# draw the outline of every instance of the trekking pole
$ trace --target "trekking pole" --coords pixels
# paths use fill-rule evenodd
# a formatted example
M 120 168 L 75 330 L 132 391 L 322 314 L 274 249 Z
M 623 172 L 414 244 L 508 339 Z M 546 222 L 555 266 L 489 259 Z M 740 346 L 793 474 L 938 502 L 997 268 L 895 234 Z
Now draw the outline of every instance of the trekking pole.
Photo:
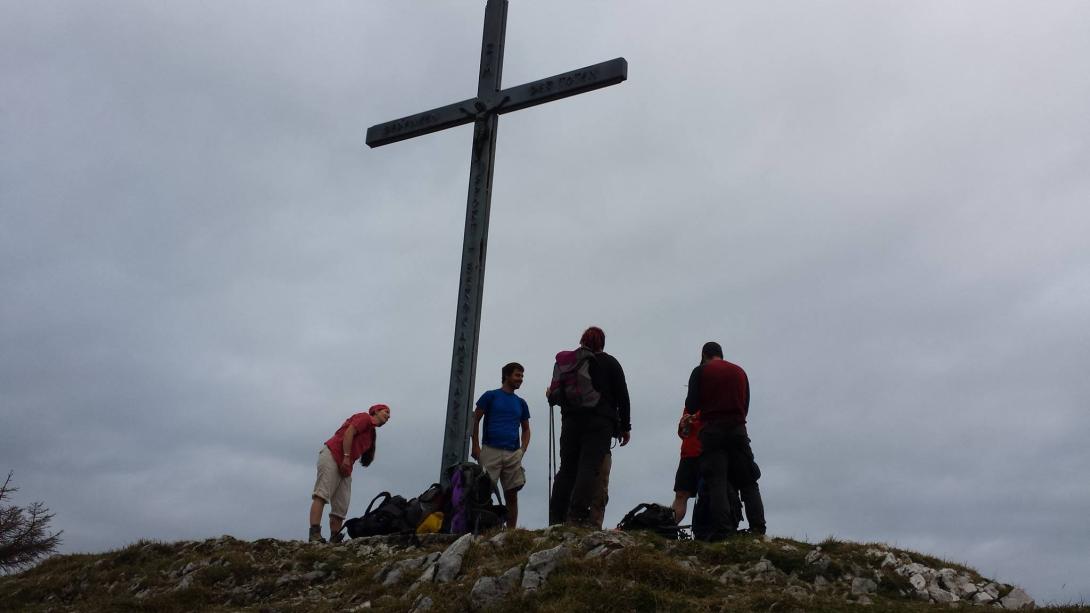
M 555 447 L 554 416 L 553 407 L 550 403 L 549 410 L 549 437 L 548 454 L 548 490 L 547 494 L 548 506 L 547 510 L 551 512 L 551 504 L 553 488 L 553 479 L 555 472 L 556 459 L 555 458 Z

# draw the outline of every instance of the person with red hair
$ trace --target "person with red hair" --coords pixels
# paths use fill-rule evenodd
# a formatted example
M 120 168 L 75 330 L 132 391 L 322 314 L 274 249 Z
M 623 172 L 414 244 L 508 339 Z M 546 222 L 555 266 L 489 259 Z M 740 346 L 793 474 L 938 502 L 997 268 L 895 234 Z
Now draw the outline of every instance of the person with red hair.
M 384 404 L 377 404 L 370 407 L 367 412 L 357 413 L 346 419 L 333 436 L 324 443 L 320 450 L 317 466 L 317 477 L 312 495 L 312 501 L 309 517 L 310 523 L 309 542 L 325 542 L 321 535 L 321 516 L 326 502 L 330 504 L 329 522 L 332 542 L 338 542 L 343 539 L 341 528 L 348 511 L 351 494 L 351 476 L 354 463 L 358 460 L 363 467 L 369 466 L 374 459 L 376 439 L 376 428 L 383 426 L 390 419 L 390 408 Z
M 550 524 L 567 523 L 590 526 L 594 523 L 590 507 L 596 496 L 596 487 L 600 487 L 604 459 L 609 452 L 612 437 L 618 438 L 621 446 L 627 445 L 631 438 L 630 400 L 623 369 L 617 359 L 604 351 L 605 335 L 601 328 L 593 326 L 585 330 L 580 340 L 581 349 L 589 350 L 594 356 L 588 359 L 589 371 L 593 388 L 600 396 L 598 403 L 591 407 L 571 406 L 561 402 L 560 466 L 555 480 L 550 503 Z

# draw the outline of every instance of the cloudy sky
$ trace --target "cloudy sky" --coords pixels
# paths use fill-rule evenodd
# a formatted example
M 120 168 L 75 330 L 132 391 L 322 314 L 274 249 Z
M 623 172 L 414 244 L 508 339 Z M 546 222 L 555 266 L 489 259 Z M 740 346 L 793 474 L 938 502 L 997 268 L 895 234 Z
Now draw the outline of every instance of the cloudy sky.
M 587 324 L 604 327 L 609 351 L 625 366 L 634 405 L 632 444 L 616 453 L 608 523 L 641 501 L 668 502 L 679 446 L 673 429 L 701 343 L 715 339 L 750 375 L 753 391 L 750 423 L 771 533 L 798 538 L 880 541 L 945 557 L 1026 588 L 1041 602 L 1090 600 L 1090 454 L 1087 450 L 1090 348 L 1090 172 L 1090 4 L 1083 2 L 759 2 L 510 0 L 504 81 L 507 87 L 620 56 L 630 63 L 625 84 L 503 116 L 500 124 L 476 394 L 498 385 L 501 364 L 522 361 L 534 427 L 521 523 L 545 525 L 547 410 L 542 397 L 555 351 L 573 347 Z M 317 450 L 347 415 L 382 401 L 395 408 L 373 467 L 356 475 L 354 515 L 381 489 L 413 495 L 435 480 L 439 467 L 472 129 L 468 125 L 370 151 L 363 143 L 368 126 L 474 95 L 484 0 L 328 2 L 0 2 L 0 471 L 14 470 L 19 504 L 41 499 L 55 512 L 66 552 L 107 550 L 141 539 L 304 537 Z

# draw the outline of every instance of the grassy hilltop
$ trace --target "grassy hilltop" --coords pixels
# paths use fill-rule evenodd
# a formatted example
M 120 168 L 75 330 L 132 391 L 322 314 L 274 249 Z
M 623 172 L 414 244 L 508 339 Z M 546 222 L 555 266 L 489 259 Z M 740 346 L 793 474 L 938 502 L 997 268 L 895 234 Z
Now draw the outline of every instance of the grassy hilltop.
M 332 545 L 265 539 L 247 543 L 228 536 L 210 540 L 166 543 L 144 541 L 107 553 L 56 556 L 23 573 L 0 578 L 0 609 L 15 611 L 262 611 L 266 612 L 429 611 L 569 612 L 574 611 L 895 611 L 978 610 L 1034 606 L 1020 589 L 991 581 L 969 568 L 921 554 L 876 544 L 857 544 L 830 539 L 816 545 L 788 539 L 740 536 L 718 544 L 666 540 L 647 533 L 597 532 L 558 527 L 539 531 L 520 530 L 460 538 L 433 534 L 414 544 L 401 537 L 373 537 Z M 1090 611 L 1090 607 L 1047 607 L 1051 611 Z

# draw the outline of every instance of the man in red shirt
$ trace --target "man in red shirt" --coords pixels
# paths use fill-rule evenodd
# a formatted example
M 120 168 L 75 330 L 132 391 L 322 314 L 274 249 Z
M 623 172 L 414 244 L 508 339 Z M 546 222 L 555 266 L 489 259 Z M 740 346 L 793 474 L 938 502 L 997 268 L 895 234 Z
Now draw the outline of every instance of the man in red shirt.
M 746 428 L 749 404 L 749 382 L 745 371 L 739 366 L 724 360 L 721 346 L 715 342 L 707 342 L 702 349 L 701 364 L 691 372 L 685 406 L 689 414 L 700 412 L 703 425 L 699 438 L 702 449 L 701 472 L 709 498 L 710 529 L 709 540 L 721 540 L 734 531 L 730 516 L 729 487 L 731 483 L 739 489 L 750 531 L 757 534 L 765 534 L 766 528 L 763 504 L 757 482 L 759 477 Z
M 344 538 L 340 531 L 347 513 L 351 495 L 351 475 L 354 463 L 358 460 L 365 467 L 370 465 L 375 456 L 376 429 L 385 424 L 390 419 L 390 408 L 382 403 L 370 407 L 366 413 L 357 413 L 348 418 L 335 433 L 321 448 L 317 465 L 317 477 L 313 492 L 309 518 L 310 522 L 309 542 L 325 542 L 321 535 L 321 516 L 326 502 L 330 503 L 329 521 L 332 541 L 338 542 Z

